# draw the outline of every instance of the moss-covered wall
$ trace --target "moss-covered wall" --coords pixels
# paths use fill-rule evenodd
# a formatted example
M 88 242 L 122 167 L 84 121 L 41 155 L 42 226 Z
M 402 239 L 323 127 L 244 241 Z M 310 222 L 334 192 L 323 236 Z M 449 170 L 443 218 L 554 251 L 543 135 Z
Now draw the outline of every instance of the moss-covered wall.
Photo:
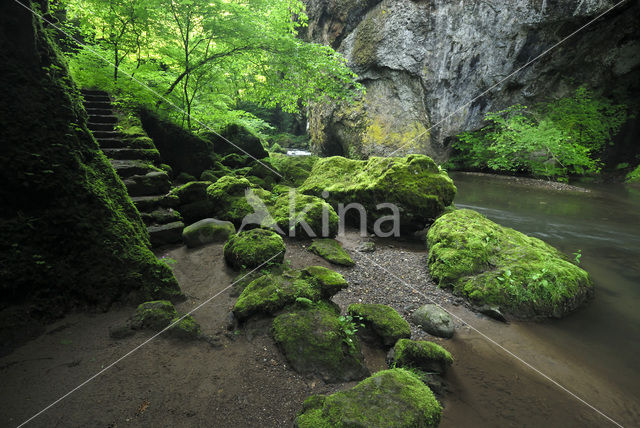
M 87 116 L 77 89 L 68 75 L 64 61 L 50 37 L 37 18 L 14 2 L 0 2 L 0 127 L 2 134 L 0 145 L 0 310 L 4 312 L 17 305 L 23 308 L 25 315 L 44 320 L 61 315 L 71 308 L 89 306 L 107 307 L 112 302 L 124 296 L 135 299 L 154 297 L 177 297 L 180 293 L 176 279 L 166 265 L 158 261 L 149 248 L 148 234 L 122 183 L 86 127 Z M 46 11 L 46 3 L 40 6 Z

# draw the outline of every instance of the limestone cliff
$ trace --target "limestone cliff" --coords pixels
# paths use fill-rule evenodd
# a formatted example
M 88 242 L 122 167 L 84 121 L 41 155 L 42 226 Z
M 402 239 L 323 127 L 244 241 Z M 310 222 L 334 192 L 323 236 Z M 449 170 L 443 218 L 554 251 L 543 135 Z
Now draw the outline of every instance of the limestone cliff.
M 479 128 L 485 113 L 517 103 L 531 104 L 548 98 L 567 95 L 581 83 L 608 93 L 637 91 L 640 63 L 640 1 L 628 0 L 545 56 L 467 106 L 468 102 L 614 5 L 615 0 L 421 0 L 306 0 L 310 20 L 306 35 L 308 39 L 328 44 L 344 54 L 366 88 L 366 97 L 358 104 L 349 106 L 317 105 L 311 109 L 309 119 L 312 142 L 316 149 L 327 154 L 387 154 L 402 146 L 398 154 L 410 151 L 424 152 L 441 161 L 447 157 L 450 138 L 461 131 Z

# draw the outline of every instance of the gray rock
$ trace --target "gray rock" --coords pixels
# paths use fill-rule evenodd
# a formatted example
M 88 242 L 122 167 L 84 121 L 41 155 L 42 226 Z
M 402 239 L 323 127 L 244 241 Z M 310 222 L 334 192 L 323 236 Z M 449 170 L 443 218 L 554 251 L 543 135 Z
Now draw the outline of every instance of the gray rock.
M 454 325 L 450 315 L 448 313 L 438 306 L 433 304 L 427 304 L 417 309 L 411 316 L 413 323 L 421 327 L 426 332 L 434 336 L 446 338 L 451 338 L 454 334 Z
M 180 242 L 182 237 L 182 232 L 184 228 L 184 223 L 180 222 L 174 222 L 158 226 L 152 226 L 148 227 L 148 230 L 151 243 L 154 247 Z
M 483 306 L 476 308 L 480 313 L 496 320 L 507 323 L 507 320 L 498 307 L 494 306 L 487 305 L 483 305 Z
M 185 228 L 182 233 L 182 238 L 187 247 L 192 248 L 212 243 L 221 243 L 226 242 L 231 235 L 236 234 L 235 226 L 230 222 L 208 218 L 199 221 Z
M 158 195 L 163 195 L 169 192 L 171 186 L 169 177 L 164 171 L 154 171 L 143 175 L 134 175 L 123 181 L 126 186 L 130 197 Z
M 413 0 L 374 0 L 366 1 L 306 0 L 309 22 L 305 37 L 310 40 L 330 45 L 345 55 L 351 68 L 357 73 L 367 92 L 362 102 L 354 106 L 335 103 L 311 106 L 309 121 L 312 145 L 326 154 L 345 154 L 351 151 L 383 155 L 417 138 L 399 152 L 414 151 L 426 153 L 439 162 L 447 157 L 451 138 L 463 131 L 482 127 L 484 114 L 518 103 L 531 105 L 550 97 L 567 96 L 575 87 L 571 80 L 593 87 L 620 88 L 623 92 L 638 79 L 633 77 L 640 62 L 640 28 L 637 24 L 640 2 L 628 2 L 626 10 L 607 14 L 597 24 L 597 31 L 581 31 L 570 40 L 570 47 L 555 49 L 541 61 L 537 61 L 468 105 L 472 100 L 557 42 L 568 33 L 567 28 L 575 28 L 609 9 L 615 1 L 587 0 L 546 1 L 512 0 L 506 6 L 489 1 L 455 2 L 448 0 L 417 1 Z
M 371 241 L 364 241 L 366 242 L 362 242 L 357 248 L 357 251 L 360 252 L 367 253 L 371 253 L 375 251 L 376 247 L 375 242 Z

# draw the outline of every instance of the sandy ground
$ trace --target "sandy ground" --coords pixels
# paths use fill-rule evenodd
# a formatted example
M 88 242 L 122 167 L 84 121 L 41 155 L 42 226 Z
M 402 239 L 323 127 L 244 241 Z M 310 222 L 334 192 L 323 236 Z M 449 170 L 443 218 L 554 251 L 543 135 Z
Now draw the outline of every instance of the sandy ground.
M 121 427 L 125 426 L 218 427 L 290 427 L 304 399 L 311 394 L 335 392 L 355 383 L 326 385 L 319 379 L 300 376 L 291 370 L 269 336 L 269 320 L 259 320 L 249 323 L 242 332 L 227 332 L 226 326 L 227 315 L 235 300 L 227 290 L 193 315 L 205 332 L 216 339 L 214 346 L 205 342 L 185 343 L 161 336 L 147 344 L 33 420 L 28 426 L 47 427 Z M 435 339 L 451 351 L 456 361 L 448 373 L 442 427 L 493 426 L 571 427 L 608 426 L 604 418 L 523 365 L 458 321 L 456 335 L 450 340 Z M 426 269 L 426 255 L 421 245 L 413 243 L 379 243 L 376 253 L 361 254 L 353 251 L 360 238 L 351 232 L 343 241 L 357 262 L 356 268 L 338 268 L 350 281 L 350 288 L 333 298 L 343 309 L 351 302 L 388 303 L 404 314 L 427 301 L 377 266 L 382 265 L 484 332 L 517 350 L 519 354 L 576 387 L 575 391 L 626 425 L 640 425 L 637 397 L 618 397 L 613 386 L 585 371 L 567 356 L 553 354 L 553 350 L 545 349 L 518 324 L 505 325 L 475 314 L 430 282 Z M 109 328 L 122 324 L 133 311 L 133 307 L 118 307 L 106 313 L 70 315 L 50 326 L 46 333 L 0 359 L 0 426 L 16 426 L 145 341 L 152 334 L 141 333 L 123 340 L 112 340 L 108 334 Z M 177 306 L 179 311 L 186 312 L 227 287 L 236 275 L 223 264 L 221 245 L 213 245 L 195 250 L 180 247 L 163 251 L 159 255 L 175 259 L 174 270 L 188 299 Z M 325 261 L 307 252 L 305 242 L 287 242 L 287 257 L 293 268 L 317 264 L 329 266 Z M 366 363 L 373 372 L 384 368 L 384 352 L 366 348 Z M 431 338 L 414 327 L 414 338 Z

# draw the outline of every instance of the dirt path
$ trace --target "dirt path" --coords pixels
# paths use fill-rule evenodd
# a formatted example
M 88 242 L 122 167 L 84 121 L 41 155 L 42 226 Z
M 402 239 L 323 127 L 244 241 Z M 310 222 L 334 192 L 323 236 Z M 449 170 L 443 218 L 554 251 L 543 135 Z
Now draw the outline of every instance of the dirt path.
M 321 380 L 302 377 L 291 371 L 269 337 L 269 320 L 251 322 L 241 334 L 226 332 L 226 317 L 235 300 L 227 291 L 194 314 L 204 331 L 218 339 L 218 347 L 203 342 L 185 343 L 162 337 L 153 341 L 37 418 L 30 426 L 112 427 L 135 426 L 290 427 L 304 399 L 313 393 L 330 393 L 353 384 L 325 385 Z M 456 361 L 448 375 L 448 392 L 444 399 L 443 427 L 476 426 L 604 426 L 600 417 L 519 364 L 459 323 L 455 339 L 440 342 L 452 352 Z M 0 359 L 0 426 L 15 426 L 144 341 L 150 334 L 139 333 L 134 337 L 117 341 L 108 338 L 108 328 L 123 323 L 132 312 L 132 307 L 113 308 L 109 313 L 71 315 L 50 326 L 47 333 Z M 423 298 L 407 289 L 371 263 L 371 259 L 400 275 L 431 297 L 467 319 L 474 319 L 496 336 L 513 326 L 505 326 L 475 315 L 430 283 L 426 274 L 424 249 L 419 244 L 395 244 L 393 248 L 381 243 L 372 255 L 353 252 L 357 267 L 339 269 L 352 285 L 333 299 L 344 308 L 351 302 L 388 303 L 403 313 L 424 302 Z M 159 254 L 176 260 L 174 270 L 188 299 L 177 308 L 184 313 L 229 285 L 236 275 L 223 264 L 221 244 L 194 250 L 179 247 Z M 294 269 L 317 263 L 328 266 L 323 260 L 307 252 L 302 242 L 288 242 L 287 258 Z M 374 371 L 384 368 L 384 353 L 366 349 L 367 365 Z M 360 239 L 350 233 L 344 241 L 347 248 L 353 249 Z M 630 406 L 629 417 L 637 414 L 627 399 L 624 405 Z M 414 338 L 429 336 L 414 329 Z

